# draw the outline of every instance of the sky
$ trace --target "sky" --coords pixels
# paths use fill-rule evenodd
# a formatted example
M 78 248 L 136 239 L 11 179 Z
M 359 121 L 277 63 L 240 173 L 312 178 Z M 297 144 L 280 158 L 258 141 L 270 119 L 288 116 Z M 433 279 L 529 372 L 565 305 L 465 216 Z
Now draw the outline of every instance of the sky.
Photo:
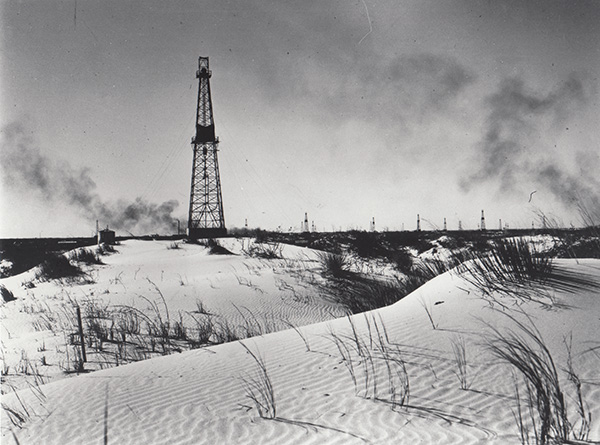
M 488 228 L 540 226 L 542 213 L 553 225 L 580 226 L 589 214 L 600 216 L 600 81 L 600 2 L 593 0 L 469 0 L 249 1 L 1 0 L 0 5 L 0 237 L 91 236 L 97 220 L 121 234 L 172 233 L 186 224 L 189 201 L 197 82 L 195 75 L 199 56 L 210 57 L 211 86 L 226 226 L 298 229 L 306 213 L 319 231 L 366 229 L 374 217 L 377 230 L 414 230 L 419 213 L 423 230 L 440 229 L 446 217 L 448 229 L 477 229 L 483 209 Z

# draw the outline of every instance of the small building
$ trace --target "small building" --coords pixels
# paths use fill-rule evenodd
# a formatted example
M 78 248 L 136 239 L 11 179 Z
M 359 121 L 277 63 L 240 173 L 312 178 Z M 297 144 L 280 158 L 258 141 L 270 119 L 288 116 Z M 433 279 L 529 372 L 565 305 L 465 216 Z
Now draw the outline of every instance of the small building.
M 100 244 L 105 243 L 105 244 L 114 245 L 116 241 L 116 236 L 115 231 L 107 229 L 106 227 L 106 229 L 98 231 L 97 240 L 99 245 Z

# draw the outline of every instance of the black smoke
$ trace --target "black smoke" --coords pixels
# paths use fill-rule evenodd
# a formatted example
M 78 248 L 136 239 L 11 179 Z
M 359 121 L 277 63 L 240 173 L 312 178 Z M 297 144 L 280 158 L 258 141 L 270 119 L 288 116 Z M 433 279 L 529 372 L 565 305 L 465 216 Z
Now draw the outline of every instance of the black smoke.
M 476 173 L 469 176 L 461 185 L 467 190 L 482 182 L 495 182 L 502 191 L 509 192 L 531 192 L 520 188 L 522 183 L 533 184 L 549 192 L 568 208 L 575 208 L 582 205 L 597 207 L 600 188 L 597 172 L 597 160 L 585 155 L 591 147 L 555 147 L 555 141 L 562 131 L 568 131 L 569 122 L 576 118 L 577 108 L 585 106 L 588 98 L 588 86 L 582 78 L 573 75 L 548 92 L 539 92 L 527 87 L 521 78 L 509 78 L 501 82 L 497 90 L 486 99 L 487 113 L 486 127 L 482 138 L 477 145 Z M 576 164 L 574 168 L 565 164 L 565 155 Z
M 76 169 L 64 160 L 55 159 L 43 154 L 33 138 L 28 134 L 21 123 L 13 123 L 3 127 L 2 134 L 0 173 L 3 182 L 7 189 L 32 193 L 49 205 L 66 205 L 92 223 L 96 220 L 109 225 L 112 229 L 124 231 L 138 235 L 150 233 L 173 233 L 177 228 L 177 220 L 172 216 L 179 203 L 175 200 L 170 200 L 157 205 L 139 197 L 132 202 L 122 201 L 104 201 L 98 193 L 96 184 L 90 175 L 89 169 L 85 168 Z

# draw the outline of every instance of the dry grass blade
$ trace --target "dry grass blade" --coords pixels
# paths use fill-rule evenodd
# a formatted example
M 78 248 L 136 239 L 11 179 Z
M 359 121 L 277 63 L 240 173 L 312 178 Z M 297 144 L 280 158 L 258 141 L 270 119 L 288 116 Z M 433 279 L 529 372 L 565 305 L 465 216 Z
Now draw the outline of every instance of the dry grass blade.
M 424 309 L 427 315 L 431 325 L 434 330 L 436 330 L 439 324 L 435 322 L 433 318 L 431 305 L 428 305 L 423 298 L 420 298 L 420 303 L 421 305 Z
M 398 346 L 390 344 L 386 328 L 382 320 L 378 323 L 373 315 L 370 320 L 365 316 L 369 337 L 365 338 L 359 334 L 352 317 L 348 317 L 351 329 L 351 333 L 347 335 L 339 335 L 330 330 L 329 335 L 336 346 L 343 362 L 351 376 L 355 389 L 355 394 L 366 399 L 371 399 L 390 403 L 393 411 L 398 407 L 407 407 L 410 395 L 410 386 L 406 363 Z M 386 387 L 386 381 L 381 382 L 381 374 L 387 375 L 387 385 L 389 400 L 381 397 L 381 389 Z M 357 371 L 362 373 L 360 384 L 357 375 Z
M 466 390 L 470 388 L 472 382 L 469 381 L 468 370 L 468 365 L 465 340 L 462 336 L 458 336 L 450 341 L 451 343 L 457 368 L 454 372 L 459 380 L 461 389 Z
M 246 397 L 252 401 L 261 418 L 275 419 L 277 415 L 274 389 L 263 358 L 257 353 L 252 352 L 243 342 L 239 342 L 254 360 L 257 366 L 257 376 L 252 378 L 242 378 L 244 388 L 246 393 Z
M 584 402 L 582 391 L 582 383 L 574 368 L 572 360 L 572 335 L 569 335 L 568 339 L 565 337 L 565 345 L 567 349 L 567 366 L 566 371 L 570 382 L 575 386 L 576 394 L 576 404 L 579 417 L 579 421 L 570 425 L 571 432 L 576 440 L 588 441 L 592 422 L 592 415 Z
M 310 346 L 310 345 L 306 336 L 302 331 L 302 330 L 287 319 L 284 320 L 282 320 L 283 323 L 294 330 L 301 338 L 305 345 L 307 353 L 311 351 Z
M 564 442 L 569 439 L 569 425 L 564 395 L 561 388 L 557 371 L 552 355 L 546 346 L 540 333 L 528 315 L 529 327 L 510 314 L 504 313 L 518 328 L 518 332 L 510 331 L 503 333 L 492 327 L 493 334 L 488 343 L 490 351 L 497 357 L 513 366 L 525 379 L 532 397 L 539 422 L 539 431 L 535 431 L 539 438 L 539 443 L 545 445 L 551 437 Z

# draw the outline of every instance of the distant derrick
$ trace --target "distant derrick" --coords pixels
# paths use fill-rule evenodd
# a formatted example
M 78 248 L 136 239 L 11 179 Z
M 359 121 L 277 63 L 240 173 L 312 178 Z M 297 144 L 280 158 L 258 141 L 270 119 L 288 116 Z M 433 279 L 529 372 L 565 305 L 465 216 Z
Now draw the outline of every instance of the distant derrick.
M 188 237 L 193 239 L 218 237 L 226 235 L 227 231 L 225 226 L 217 152 L 218 139 L 215 135 L 210 84 L 209 80 L 212 74 L 209 68 L 209 57 L 200 57 L 196 76 L 199 80 L 195 135 L 192 139 L 193 151 L 193 162 L 188 223 Z
M 301 224 L 301 232 L 302 232 L 306 233 L 310 231 L 309 228 L 309 222 L 308 218 L 307 213 L 305 213 L 305 217 L 303 222 Z

